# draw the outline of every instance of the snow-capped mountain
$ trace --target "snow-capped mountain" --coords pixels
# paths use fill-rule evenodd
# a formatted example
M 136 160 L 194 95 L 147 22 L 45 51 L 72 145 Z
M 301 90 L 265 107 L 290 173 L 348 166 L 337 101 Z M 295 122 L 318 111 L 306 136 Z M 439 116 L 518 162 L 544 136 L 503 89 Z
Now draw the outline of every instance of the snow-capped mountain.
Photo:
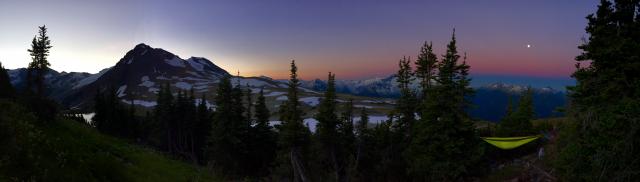
M 113 89 L 117 91 L 117 95 L 124 100 L 134 100 L 141 105 L 151 105 L 152 100 L 162 84 L 168 83 L 175 89 L 189 90 L 193 89 L 196 93 L 209 91 L 218 80 L 225 76 L 231 76 L 228 72 L 217 66 L 207 59 L 199 57 L 191 57 L 187 59 L 183 59 L 176 55 L 159 48 L 153 48 L 145 44 L 138 44 L 135 48 L 127 52 L 124 57 L 117 62 L 115 66 L 103 70 L 98 73 L 85 78 L 77 82 L 66 96 L 62 98 L 62 103 L 71 106 L 80 106 L 87 102 L 98 90 Z

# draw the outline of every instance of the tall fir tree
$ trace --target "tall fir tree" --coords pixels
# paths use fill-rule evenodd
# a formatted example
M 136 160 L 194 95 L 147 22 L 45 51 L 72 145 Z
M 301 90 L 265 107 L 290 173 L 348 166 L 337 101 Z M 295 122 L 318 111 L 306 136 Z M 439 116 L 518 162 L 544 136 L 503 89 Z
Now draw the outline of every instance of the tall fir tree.
M 431 41 L 428 45 L 426 41 L 421 48 L 420 53 L 416 62 L 416 67 L 415 76 L 419 79 L 421 88 L 423 92 L 422 95 L 426 95 L 426 91 L 432 86 L 433 79 L 435 79 L 437 66 L 437 58 L 436 54 L 434 54 Z
M 473 91 L 469 88 L 467 75 L 469 67 L 464 63 L 458 63 L 459 56 L 456 49 L 455 29 L 448 47 L 438 67 L 437 83 L 434 93 L 437 100 L 423 109 L 423 116 L 414 129 L 410 145 L 403 155 L 409 166 L 408 172 L 414 180 L 421 181 L 443 181 L 459 180 L 470 174 L 477 165 L 482 152 L 479 140 L 474 127 L 466 113 L 466 100 Z
M 455 69 L 456 75 L 455 74 L 456 96 L 456 100 L 458 104 L 458 110 L 466 111 L 469 107 L 470 108 L 472 103 L 470 99 L 476 92 L 470 87 L 471 79 L 469 76 L 470 67 L 467 63 L 467 55 L 465 51 L 462 63 L 456 65 Z M 467 114 L 463 114 L 462 118 L 463 117 L 467 117 Z
M 355 108 L 353 103 L 353 99 L 350 98 L 345 104 L 344 102 L 343 110 L 338 129 L 340 139 L 340 143 L 339 154 L 341 154 L 341 158 L 344 160 L 342 165 L 344 169 L 339 172 L 344 173 L 342 176 L 352 176 L 354 165 L 355 167 L 355 147 L 356 137 L 354 133 L 354 112 Z M 342 178 L 344 182 L 344 180 L 349 180 L 346 178 Z
M 218 86 L 215 99 L 216 109 L 214 112 L 212 128 L 208 140 L 207 155 L 209 163 L 215 170 L 221 174 L 225 174 L 226 178 L 234 179 L 242 176 L 246 171 L 243 170 L 248 166 L 245 166 L 246 154 L 245 121 L 241 107 L 244 107 L 242 103 L 242 92 L 238 87 L 233 87 L 229 77 L 223 77 Z
M 275 159 L 277 147 L 276 134 L 273 129 L 269 124 L 270 111 L 268 109 L 266 105 L 263 89 L 261 89 L 254 107 L 255 115 L 255 125 L 251 130 L 253 138 L 250 142 L 252 143 L 250 150 L 249 149 L 253 165 L 250 165 L 252 173 L 251 175 L 258 178 L 268 176 L 270 171 L 269 171 L 273 164 Z
M 375 141 L 373 141 L 372 131 L 368 128 L 369 122 L 369 116 L 366 107 L 362 107 L 360 114 L 360 119 L 356 127 L 355 157 L 354 158 L 354 173 L 352 176 L 352 181 L 372 181 L 373 179 L 371 173 L 375 171 L 374 168 L 375 160 L 374 156 L 377 151 L 375 151 Z
M 410 58 L 404 57 L 398 61 L 399 70 L 396 75 L 396 80 L 400 93 L 400 97 L 398 98 L 395 110 L 397 115 L 397 120 L 390 119 L 393 130 L 391 130 L 392 137 L 390 138 L 392 143 L 389 147 L 390 155 L 389 153 L 386 157 L 388 161 L 385 165 L 386 180 L 397 181 L 406 181 L 406 173 L 407 163 L 403 159 L 401 154 L 405 151 L 409 143 L 412 128 L 416 123 L 416 95 L 411 85 L 414 80 L 414 74 L 411 67 L 412 62 Z
M 39 96 L 44 96 L 45 83 L 44 81 L 46 72 L 48 71 L 50 64 L 47 58 L 52 47 L 51 42 L 47 34 L 47 29 L 45 25 L 37 27 L 39 28 L 38 35 L 32 39 L 31 49 L 28 49 L 32 60 L 29 64 L 27 70 L 27 90 L 34 90 L 34 89 L 30 87 L 36 86 L 35 87 L 35 92 Z
M 498 127 L 497 135 L 505 137 L 522 136 L 530 135 L 534 132 L 532 123 L 531 123 L 534 118 L 533 103 L 533 91 L 530 87 L 524 92 L 523 92 L 519 99 L 518 106 L 517 108 L 512 106 L 513 104 L 510 98 L 509 102 L 505 116 L 501 121 Z
M 426 41 L 421 48 L 417 59 L 415 63 L 416 67 L 415 76 L 420 82 L 420 86 L 421 92 L 419 96 L 418 102 L 418 106 L 416 109 L 421 118 L 426 117 L 433 116 L 433 114 L 423 112 L 431 112 L 431 110 L 423 109 L 430 107 L 434 104 L 435 99 L 435 94 L 434 83 L 437 75 L 438 61 L 436 54 L 433 51 L 433 47 L 430 41 L 428 45 Z
M 10 78 L 6 70 L 2 65 L 0 61 L 0 98 L 13 98 L 15 93 L 15 91 L 10 81 Z
M 403 57 L 399 62 L 399 69 L 396 75 L 397 79 L 396 81 L 400 90 L 400 97 L 398 100 L 396 108 L 400 116 L 397 125 L 399 132 L 402 132 L 402 134 L 408 136 L 411 125 L 415 123 L 416 99 L 415 92 L 412 90 L 411 85 L 414 79 L 414 74 L 410 66 L 411 62 L 410 58 Z
M 247 123 L 248 127 L 250 127 L 254 124 L 254 120 L 252 110 L 254 106 L 253 103 L 254 105 L 252 98 L 252 90 L 247 86 L 245 97 L 247 104 L 245 114 L 246 112 L 245 118 L 247 119 Z
M 560 151 L 558 170 L 564 180 L 581 181 L 632 181 L 640 177 L 640 167 L 637 155 L 640 151 L 640 136 L 640 121 L 637 116 L 640 115 L 640 76 L 636 73 L 640 72 L 640 17 L 640 1 L 634 0 L 629 1 L 617 0 L 612 2 L 608 0 L 601 0 L 596 13 L 587 16 L 588 24 L 585 30 L 589 37 L 579 47 L 583 52 L 576 57 L 577 62 L 575 71 L 572 76 L 577 82 L 576 86 L 568 88 L 571 101 L 568 110 L 569 121 L 567 127 L 562 129 L 563 133 L 559 143 Z
M 288 85 L 288 101 L 282 106 L 283 110 L 281 117 L 283 121 L 283 125 L 281 128 L 279 140 L 282 151 L 280 153 L 280 168 L 290 174 L 293 181 L 308 181 L 309 177 L 306 170 L 307 166 L 305 159 L 306 155 L 306 148 L 308 147 L 310 139 L 310 133 L 308 128 L 304 125 L 301 117 L 302 113 L 301 109 L 299 108 L 298 95 L 298 88 L 300 84 L 297 74 L 297 68 L 294 60 L 291 61 L 290 78 Z
M 157 104 L 153 111 L 153 117 L 152 122 L 147 125 L 151 126 L 148 136 L 149 142 L 153 145 L 157 146 L 164 151 L 170 151 L 170 146 L 169 146 L 171 135 L 169 130 L 171 130 L 170 125 L 170 120 L 174 117 L 173 112 L 173 96 L 171 92 L 169 83 L 165 83 L 160 86 L 160 89 L 157 95 Z
M 211 112 L 207 105 L 207 102 L 205 94 L 202 95 L 196 109 L 196 125 L 194 133 L 194 148 L 197 158 L 198 162 L 201 164 L 205 164 L 205 159 L 204 155 L 206 144 L 207 138 L 209 137 L 212 123 Z
M 119 137 L 128 138 L 131 136 L 130 128 L 129 123 L 129 109 L 124 106 L 120 101 L 116 95 L 116 91 L 112 87 L 108 88 L 106 93 L 102 92 L 98 92 L 95 97 L 94 102 L 95 102 L 94 109 L 95 114 L 92 120 L 92 125 L 96 127 L 100 131 L 107 134 Z
M 339 181 L 345 181 L 344 170 L 344 159 L 342 158 L 343 154 L 340 153 L 341 146 L 340 143 L 340 132 L 338 132 L 340 121 L 336 113 L 336 104 L 335 81 L 335 74 L 329 73 L 327 83 L 327 89 L 324 93 L 324 96 L 319 105 L 318 112 L 315 116 L 316 120 L 318 120 L 318 124 L 317 135 L 322 147 L 321 155 L 331 164 L 328 168 L 328 172 L 334 176 L 334 180 Z

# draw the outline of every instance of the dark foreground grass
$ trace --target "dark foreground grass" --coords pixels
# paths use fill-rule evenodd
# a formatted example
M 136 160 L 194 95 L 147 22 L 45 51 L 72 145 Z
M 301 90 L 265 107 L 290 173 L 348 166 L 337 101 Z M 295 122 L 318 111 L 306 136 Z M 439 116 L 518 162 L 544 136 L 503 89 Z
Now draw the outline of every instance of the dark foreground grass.
M 52 136 L 49 141 L 53 143 L 54 151 L 63 151 L 57 155 L 59 159 L 71 158 L 73 163 L 60 167 L 69 168 L 66 172 L 78 173 L 77 177 L 86 177 L 97 180 L 122 181 L 216 181 L 203 168 L 196 166 L 177 160 L 171 159 L 151 149 L 144 148 L 130 144 L 123 140 L 101 134 L 94 129 L 83 124 L 67 120 L 61 120 L 49 127 L 45 127 L 44 132 L 45 136 Z

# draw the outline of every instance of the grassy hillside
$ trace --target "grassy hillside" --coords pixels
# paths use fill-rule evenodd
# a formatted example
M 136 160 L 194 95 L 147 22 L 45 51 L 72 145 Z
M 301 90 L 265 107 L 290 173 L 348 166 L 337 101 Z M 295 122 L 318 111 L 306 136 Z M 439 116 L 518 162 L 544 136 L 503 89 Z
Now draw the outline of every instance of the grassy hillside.
M 69 120 L 61 119 L 47 123 L 36 122 L 32 114 L 25 114 L 24 109 L 17 105 L 10 102 L 0 101 L 0 107 L 7 108 L 0 112 L 0 132 L 4 132 L 0 138 L 0 144 L 7 147 L 0 148 L 0 181 L 23 181 L 27 180 L 44 181 L 217 181 L 202 168 L 169 158 L 152 150 L 129 144 L 125 141 L 98 133 L 96 130 L 84 124 Z

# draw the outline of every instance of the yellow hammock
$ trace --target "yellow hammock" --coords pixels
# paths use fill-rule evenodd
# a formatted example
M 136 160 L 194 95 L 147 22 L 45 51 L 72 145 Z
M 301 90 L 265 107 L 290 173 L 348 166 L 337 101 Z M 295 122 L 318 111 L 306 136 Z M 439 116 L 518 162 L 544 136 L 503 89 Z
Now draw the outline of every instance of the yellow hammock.
M 481 137 L 482 139 L 488 143 L 493 145 L 499 148 L 507 150 L 519 147 L 520 146 L 535 140 L 541 137 L 543 135 L 534 135 L 536 136 L 515 137 Z

